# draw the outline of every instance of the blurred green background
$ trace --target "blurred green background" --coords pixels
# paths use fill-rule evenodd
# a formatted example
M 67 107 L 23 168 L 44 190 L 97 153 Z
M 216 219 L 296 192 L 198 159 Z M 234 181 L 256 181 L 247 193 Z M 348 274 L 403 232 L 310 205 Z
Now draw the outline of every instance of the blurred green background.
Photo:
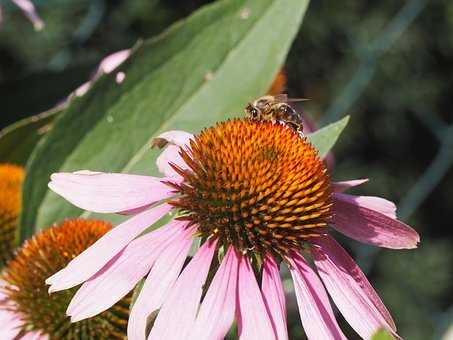
M 310 98 L 303 110 L 322 125 L 336 120 L 346 114 L 351 114 L 351 122 L 335 147 L 335 179 L 370 178 L 371 182 L 357 189 L 355 193 L 381 195 L 398 203 L 400 218 L 412 226 L 422 235 L 421 247 L 413 251 L 381 251 L 344 240 L 392 312 L 402 336 L 408 339 L 442 339 L 453 322 L 453 208 L 453 113 L 453 1 L 443 0 L 372 1 L 346 0 L 341 2 L 312 0 L 299 34 L 294 42 L 284 67 L 288 78 L 287 92 L 292 96 Z M 0 88 L 1 128 L 26 116 L 52 108 L 70 92 L 89 78 L 98 62 L 111 52 L 130 47 L 140 38 L 156 35 L 175 21 L 188 15 L 208 1 L 107 0 L 39 0 L 33 1 L 46 24 L 43 31 L 36 32 L 20 11 L 11 2 L 2 0 L 3 20 L 0 27 Z M 293 339 L 304 338 L 295 302 L 289 302 L 289 327 Z M 348 335 L 352 340 L 356 337 L 350 329 Z

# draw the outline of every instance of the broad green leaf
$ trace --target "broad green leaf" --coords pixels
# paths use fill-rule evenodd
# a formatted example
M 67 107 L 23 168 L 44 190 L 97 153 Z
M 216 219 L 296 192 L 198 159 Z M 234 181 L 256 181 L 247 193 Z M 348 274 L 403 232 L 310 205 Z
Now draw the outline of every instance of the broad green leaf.
M 264 93 L 284 61 L 291 43 L 298 29 L 309 0 L 224 0 L 204 7 L 188 18 L 176 24 L 157 38 L 146 41 L 135 48 L 132 56 L 113 73 L 100 78 L 84 96 L 74 99 L 57 121 L 51 132 L 44 138 L 30 158 L 24 190 L 24 205 L 21 217 L 21 240 L 26 239 L 36 231 L 66 217 L 80 216 L 80 211 L 47 190 L 47 183 L 51 172 L 84 169 L 104 171 L 153 174 L 156 151 L 149 151 L 149 143 L 152 137 L 163 131 L 171 129 L 182 129 L 194 132 L 225 118 L 242 115 L 242 108 L 250 100 Z M 126 78 L 120 83 L 115 81 L 118 72 L 124 72 Z
M 57 108 L 37 115 L 25 118 L 7 127 L 0 131 L 0 162 L 5 163 L 11 163 L 25 166 L 27 160 L 41 137 L 48 132 L 54 119 L 61 109 Z
M 372 336 L 372 340 L 394 340 L 394 338 L 391 334 L 386 331 L 382 329 L 378 331 Z
M 334 123 L 328 125 L 320 129 L 313 133 L 308 136 L 312 144 L 318 149 L 320 158 L 323 158 L 335 144 L 341 133 L 348 123 L 349 120 L 349 116 L 347 116 Z

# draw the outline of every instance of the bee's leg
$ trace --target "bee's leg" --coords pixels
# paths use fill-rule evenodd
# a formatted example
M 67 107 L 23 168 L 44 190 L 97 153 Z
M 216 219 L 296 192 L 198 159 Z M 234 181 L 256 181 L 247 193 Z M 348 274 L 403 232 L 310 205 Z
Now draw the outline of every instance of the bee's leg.
M 286 125 L 296 132 L 298 132 L 299 128 L 300 127 L 296 124 L 290 121 L 285 121 Z
M 298 132 L 301 134 L 303 134 L 303 126 L 304 125 L 300 124 L 298 126 Z
M 303 132 L 303 125 L 301 124 L 299 125 L 298 125 L 297 129 L 297 133 L 298 133 L 300 137 L 304 137 L 305 136 Z

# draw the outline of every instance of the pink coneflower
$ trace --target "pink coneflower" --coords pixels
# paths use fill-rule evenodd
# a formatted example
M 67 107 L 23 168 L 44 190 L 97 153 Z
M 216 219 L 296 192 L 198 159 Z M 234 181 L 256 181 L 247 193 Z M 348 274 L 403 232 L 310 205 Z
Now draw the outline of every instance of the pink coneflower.
M 148 276 L 132 309 L 128 327 L 128 339 L 224 339 L 236 317 L 240 339 L 287 339 L 285 297 L 279 272 L 280 265 L 287 265 L 293 279 L 301 320 L 309 339 L 345 339 L 335 319 L 325 288 L 344 317 L 361 337 L 370 338 L 375 331 L 383 327 L 396 336 L 396 327 L 388 311 L 355 262 L 328 233 L 331 227 L 359 241 L 382 247 L 399 249 L 416 247 L 420 237 L 412 228 L 396 220 L 394 204 L 379 197 L 352 196 L 342 193 L 345 189 L 360 184 L 363 180 L 331 183 L 323 162 L 308 141 L 286 127 L 272 122 L 255 122 L 237 119 L 217 124 L 195 136 L 183 132 L 173 131 L 162 134 L 154 143 L 166 147 L 156 162 L 166 178 L 85 171 L 53 174 L 48 187 L 82 209 L 103 213 L 133 214 L 130 219 L 116 227 L 48 280 L 51 292 L 70 288 L 83 283 L 66 310 L 74 322 L 91 317 L 108 308 L 131 290 L 141 278 Z M 154 231 L 147 233 L 143 232 L 168 213 L 178 215 L 175 219 Z M 200 241 L 200 247 L 188 264 L 184 265 L 194 239 Z M 158 311 L 150 332 L 146 335 L 147 318 Z M 312 269 L 308 259 L 312 259 L 317 270 Z

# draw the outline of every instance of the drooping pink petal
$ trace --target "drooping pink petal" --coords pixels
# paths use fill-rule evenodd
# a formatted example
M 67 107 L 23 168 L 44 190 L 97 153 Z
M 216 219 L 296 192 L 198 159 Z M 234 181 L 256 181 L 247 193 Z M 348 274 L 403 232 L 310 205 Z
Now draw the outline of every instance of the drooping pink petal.
M 128 340 L 139 339 L 145 339 L 145 334 L 148 316 L 153 312 L 160 308 L 167 295 L 177 278 L 188 254 L 192 241 L 193 228 L 186 229 L 177 242 L 173 241 L 163 250 L 149 274 L 131 311 L 128 324 Z
M 19 333 L 21 331 L 22 323 L 21 317 L 17 314 L 9 310 L 3 308 L 3 306 L 0 306 L 0 339 L 8 339 L 12 340 L 17 338 L 16 337 Z
M 343 192 L 350 188 L 357 186 L 358 186 L 369 181 L 369 179 L 356 179 L 358 180 L 353 180 L 336 182 L 332 182 L 332 187 L 335 193 L 336 192 Z
M 162 307 L 155 321 L 148 339 L 151 340 L 158 340 L 162 339 L 171 340 L 175 340 L 186 339 L 194 324 L 204 286 L 216 247 L 217 241 L 210 242 L 208 241 L 198 250 L 195 256 L 186 267 L 171 290 Z M 140 340 L 145 338 L 134 338 L 129 336 L 129 340 Z M 144 334 L 144 329 L 141 333 Z
M 262 279 L 262 293 L 265 305 L 273 327 L 277 340 L 288 340 L 286 309 L 285 294 L 280 276 L 279 267 L 272 256 L 267 256 L 264 261 Z
M 301 320 L 308 339 L 315 340 L 331 340 L 346 339 L 338 325 L 333 312 L 326 292 L 319 278 L 301 255 L 297 253 L 293 253 L 290 270 L 293 280 Z
M 163 249 L 170 247 L 175 251 L 175 245 L 179 246 L 184 238 L 186 222 L 174 221 L 171 224 L 177 225 L 180 230 L 170 235 L 165 238 L 153 239 L 153 235 L 147 234 L 131 242 L 96 274 L 84 283 L 74 296 L 67 310 L 67 314 L 71 317 L 72 323 L 96 315 L 109 308 L 122 298 L 133 289 L 140 279 L 144 277 L 149 271 L 154 262 L 159 256 Z
M 189 168 L 182 158 L 179 153 L 180 147 L 176 145 L 167 145 L 161 153 L 156 160 L 156 164 L 160 172 L 167 177 L 174 178 L 179 178 L 180 176 L 174 169 L 170 164 L 176 164 L 179 168 L 184 169 Z
M 239 340 L 252 340 L 256 339 L 265 340 L 275 340 L 276 336 L 260 290 L 256 280 L 255 274 L 252 268 L 248 257 L 241 257 L 237 260 L 239 260 L 237 297 L 237 313 Z
M 38 14 L 32 2 L 28 0 L 12 0 L 23 12 L 31 22 L 33 26 L 36 31 L 42 30 L 44 27 L 44 23 L 43 21 Z
M 375 197 L 358 197 L 338 193 L 334 195 L 334 211 L 333 227 L 340 232 L 350 237 L 359 241 L 381 247 L 397 249 L 408 249 L 417 247 L 420 240 L 418 233 L 410 227 L 392 217 L 392 211 L 395 207 L 391 202 Z
M 154 203 L 173 195 L 173 189 L 161 182 L 164 179 L 148 176 L 108 173 L 90 172 L 67 173 L 56 173 L 52 174 L 50 183 L 48 184 L 49 188 L 76 206 L 86 210 L 101 213 L 107 213 L 120 212 L 149 206 Z
M 110 260 L 116 255 L 129 243 L 147 228 L 153 224 L 173 208 L 167 204 L 162 205 L 141 213 L 133 217 L 111 230 L 69 263 L 66 267 L 47 279 L 46 283 L 50 285 L 49 292 L 57 291 L 70 288 L 82 283 L 94 275 Z M 158 239 L 172 232 L 171 223 L 169 226 L 157 229 L 151 233 L 149 237 Z
M 321 277 L 334 302 L 345 318 L 348 322 L 361 337 L 367 339 L 371 338 L 374 333 L 381 328 L 385 328 L 396 336 L 396 327 L 388 311 L 377 294 L 360 269 L 350 256 L 346 252 L 333 238 L 328 236 L 314 240 L 312 251 L 316 266 Z
M 162 148 L 168 144 L 172 144 L 181 147 L 188 146 L 192 138 L 193 140 L 193 135 L 187 132 L 179 130 L 170 130 L 172 131 L 167 131 L 154 138 L 153 137 L 152 146 L 156 146 Z
M 232 324 L 234 319 L 238 274 L 238 257 L 233 247 L 230 246 L 220 266 L 217 271 L 202 303 L 193 328 L 190 335 L 187 339 L 192 340 L 202 340 L 223 339 L 226 335 Z

